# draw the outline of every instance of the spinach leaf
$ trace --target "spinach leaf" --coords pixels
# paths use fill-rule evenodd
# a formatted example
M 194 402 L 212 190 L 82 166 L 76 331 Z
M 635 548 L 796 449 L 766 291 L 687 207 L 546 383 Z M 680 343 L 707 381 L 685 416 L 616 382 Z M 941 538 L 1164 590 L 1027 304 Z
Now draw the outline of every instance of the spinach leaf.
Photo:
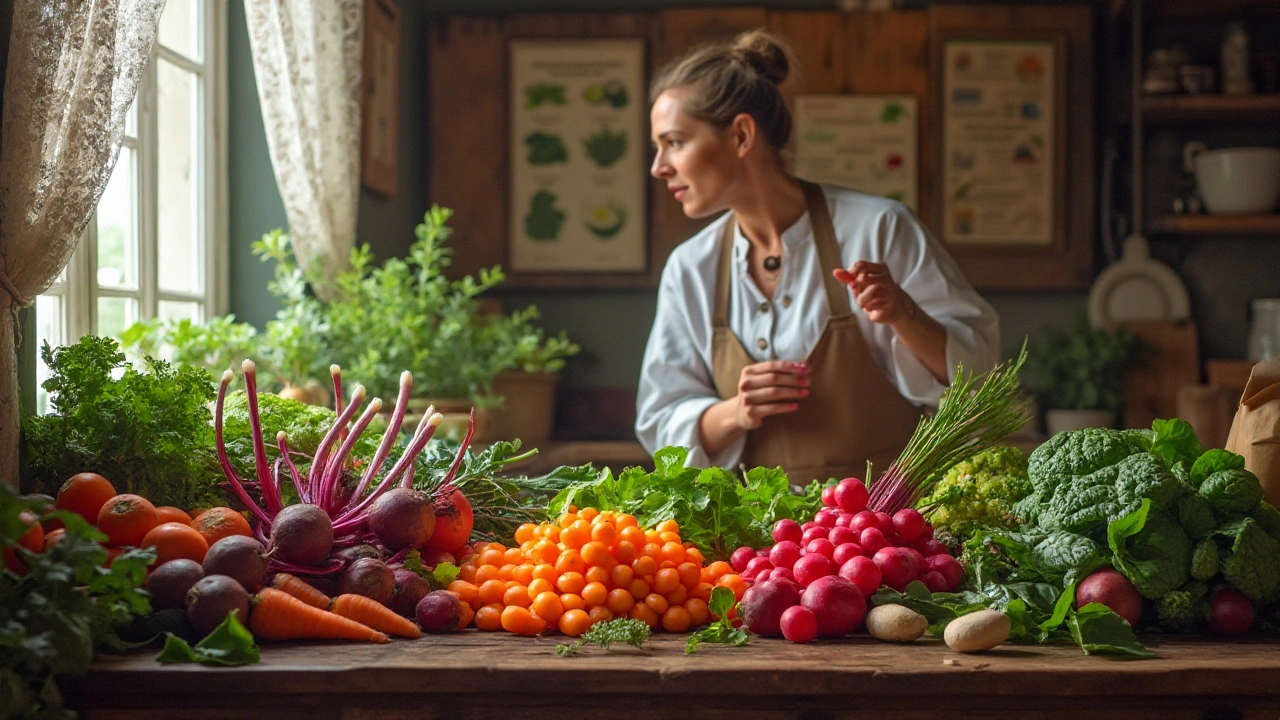
M 1067 624 L 1073 638 L 1086 654 L 1107 654 L 1127 656 L 1134 658 L 1156 658 L 1157 654 L 1146 649 L 1137 639 L 1127 621 L 1100 603 L 1090 603 L 1067 617 Z
M 1226 450 L 1216 448 L 1205 451 L 1203 455 L 1196 459 L 1191 468 L 1191 481 L 1198 487 L 1210 476 L 1222 470 L 1229 470 L 1245 468 L 1245 460 L 1243 456 Z
M 260 653 L 252 635 L 237 618 L 238 611 L 232 611 L 220 625 L 192 648 L 186 641 L 172 634 L 168 634 L 164 648 L 156 658 L 157 662 L 165 664 L 191 662 L 217 666 L 236 666 L 260 662 Z

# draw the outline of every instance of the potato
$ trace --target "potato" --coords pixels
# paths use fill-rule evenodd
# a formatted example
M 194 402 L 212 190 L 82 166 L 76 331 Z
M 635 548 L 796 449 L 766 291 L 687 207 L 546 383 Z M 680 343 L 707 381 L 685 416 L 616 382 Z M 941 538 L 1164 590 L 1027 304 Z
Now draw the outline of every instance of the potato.
M 944 633 L 944 640 L 951 649 L 958 652 L 979 652 L 993 648 L 1004 642 L 1008 637 L 1011 625 L 1008 617 L 999 611 L 991 610 L 981 610 L 960 617 L 950 622 L 946 627 Z
M 869 633 L 878 640 L 892 642 L 910 642 L 922 636 L 928 630 L 928 620 L 922 615 L 902 605 L 891 604 L 874 607 L 866 616 L 866 626 Z

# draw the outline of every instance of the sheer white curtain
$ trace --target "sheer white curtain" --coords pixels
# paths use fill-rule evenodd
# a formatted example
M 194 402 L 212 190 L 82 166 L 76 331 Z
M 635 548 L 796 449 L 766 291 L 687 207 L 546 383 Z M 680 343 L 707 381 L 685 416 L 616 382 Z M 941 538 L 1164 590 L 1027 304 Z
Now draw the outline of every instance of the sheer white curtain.
M 56 278 L 68 262 L 110 176 L 122 141 L 126 116 L 155 40 L 164 0 L 20 0 L 15 3 L 5 82 L 0 159 L 0 481 L 17 486 L 19 429 L 18 384 L 16 373 L 15 332 L 17 309 L 31 304 Z
M 270 155 L 290 228 L 294 251 L 304 267 L 316 260 L 330 278 L 346 266 L 355 239 L 359 190 L 363 14 L 364 0 L 244 0 L 255 72 Z

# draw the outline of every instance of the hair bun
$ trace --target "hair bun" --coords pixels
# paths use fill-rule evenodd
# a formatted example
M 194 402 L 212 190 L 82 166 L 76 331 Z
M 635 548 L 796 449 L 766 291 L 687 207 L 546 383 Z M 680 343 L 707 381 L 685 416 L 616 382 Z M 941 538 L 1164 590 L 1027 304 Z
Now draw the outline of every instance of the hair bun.
M 789 74 L 788 48 L 778 37 L 765 30 L 757 29 L 740 34 L 733 43 L 733 51 L 755 71 L 776 84 L 781 84 Z

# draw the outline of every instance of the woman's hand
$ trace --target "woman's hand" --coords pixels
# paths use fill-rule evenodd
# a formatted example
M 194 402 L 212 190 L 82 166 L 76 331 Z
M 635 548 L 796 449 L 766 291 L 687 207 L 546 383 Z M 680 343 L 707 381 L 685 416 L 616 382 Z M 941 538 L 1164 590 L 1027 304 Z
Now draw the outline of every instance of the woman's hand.
M 734 399 L 734 420 L 737 426 L 745 431 L 759 428 L 765 417 L 792 412 L 798 409 L 798 400 L 808 395 L 810 369 L 806 363 L 778 360 L 750 364 L 741 371 L 737 394 Z
M 835 278 L 849 286 L 853 292 L 858 303 L 872 322 L 892 325 L 904 320 L 913 318 L 916 314 L 917 306 L 910 296 L 896 284 L 888 268 L 885 264 L 859 260 L 850 270 L 837 269 L 832 272 Z

